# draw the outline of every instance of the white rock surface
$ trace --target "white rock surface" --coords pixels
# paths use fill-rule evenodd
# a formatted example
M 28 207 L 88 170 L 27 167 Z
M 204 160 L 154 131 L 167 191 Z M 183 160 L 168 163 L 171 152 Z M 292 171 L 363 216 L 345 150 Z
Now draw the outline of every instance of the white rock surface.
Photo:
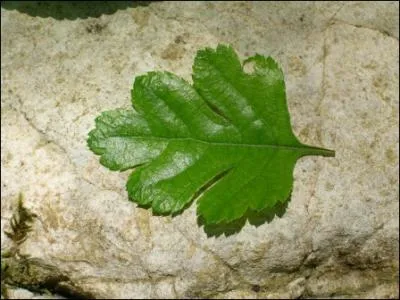
M 399 127 L 399 23 L 398 2 L 156 2 L 144 7 L 132 7 L 96 18 L 59 20 L 32 16 L 15 10 L 1 9 L 1 240 L 2 252 L 12 246 L 5 234 L 20 191 L 25 195 L 25 205 L 39 216 L 28 239 L 20 246 L 20 252 L 45 262 L 69 278 L 69 283 L 96 297 L 113 298 L 172 298 L 195 297 L 235 298 L 360 297 L 394 298 L 398 296 L 399 214 L 398 197 Z M 86 147 L 87 132 L 94 127 L 94 119 L 101 111 L 130 106 L 130 89 L 134 77 L 150 70 L 167 70 L 189 79 L 194 55 L 199 48 L 215 45 L 220 42 L 230 43 L 244 57 L 257 53 L 274 56 L 282 66 L 286 79 L 288 103 L 295 132 L 302 142 L 337 150 L 335 158 L 307 157 L 297 163 L 294 174 L 295 180 L 292 198 L 284 216 L 257 227 L 247 224 L 239 233 L 229 236 L 207 237 L 202 227 L 197 226 L 194 205 L 175 218 L 155 216 L 126 200 L 125 183 L 130 172 L 111 172 L 100 165 L 96 156 Z
M 7 294 L 9 299 L 65 299 L 65 298 L 58 295 L 48 294 L 42 294 L 32 293 L 31 291 L 24 289 L 20 288 L 16 288 L 14 289 L 8 289 Z

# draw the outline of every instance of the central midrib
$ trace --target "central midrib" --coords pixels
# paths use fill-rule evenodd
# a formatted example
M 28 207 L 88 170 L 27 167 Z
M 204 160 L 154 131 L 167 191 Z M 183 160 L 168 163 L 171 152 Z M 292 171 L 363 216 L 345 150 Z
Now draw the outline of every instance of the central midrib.
M 224 142 L 216 142 L 206 141 L 198 139 L 188 137 L 184 138 L 172 138 L 160 137 L 148 136 L 144 137 L 136 136 L 125 136 L 125 138 L 137 139 L 150 140 L 148 139 L 167 141 L 189 141 L 196 142 L 209 145 L 224 146 L 231 147 L 260 148 L 277 149 L 286 150 L 297 151 L 301 152 L 306 155 L 312 155 L 335 156 L 335 151 L 306 145 L 295 146 L 281 145 L 259 144 L 236 143 Z M 122 135 L 117 137 L 123 137 Z

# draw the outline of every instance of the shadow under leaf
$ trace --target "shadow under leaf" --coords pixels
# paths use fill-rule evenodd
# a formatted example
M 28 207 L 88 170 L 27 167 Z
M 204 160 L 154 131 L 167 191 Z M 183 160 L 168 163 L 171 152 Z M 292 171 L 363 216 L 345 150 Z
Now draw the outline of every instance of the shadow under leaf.
M 267 222 L 270 223 L 276 216 L 281 217 L 285 214 L 286 210 L 291 199 L 291 194 L 285 202 L 278 201 L 273 207 L 268 207 L 260 211 L 257 211 L 249 209 L 242 217 L 231 222 L 223 222 L 215 224 L 206 224 L 204 218 L 198 215 L 197 222 L 199 227 L 203 226 L 204 230 L 208 237 L 216 236 L 217 237 L 223 234 L 229 236 L 239 232 L 243 228 L 247 221 L 252 225 L 257 227 Z M 227 169 L 215 176 L 205 184 L 196 192 L 188 203 L 178 211 L 171 214 L 170 212 L 157 212 L 152 209 L 152 215 L 157 216 L 166 216 L 170 215 L 173 217 L 179 215 L 191 205 L 199 199 L 203 193 L 211 187 L 222 178 L 231 171 L 231 169 Z M 144 209 L 148 210 L 152 208 L 152 203 L 140 204 L 128 195 L 130 201 L 135 202 L 138 207 Z
M 158 1 L 1 1 L 1 7 L 7 10 L 16 10 L 34 17 L 51 17 L 58 20 L 68 19 L 73 20 L 80 18 L 84 19 L 90 17 L 97 18 L 104 14 L 110 14 L 114 13 L 118 10 L 125 9 L 129 7 L 147 6 L 152 2 L 160 2 Z
M 269 207 L 265 209 L 260 211 L 248 210 L 244 216 L 239 219 L 235 220 L 231 222 L 224 222 L 216 224 L 206 224 L 203 218 L 199 216 L 197 222 L 199 227 L 203 226 L 204 230 L 209 238 L 213 236 L 217 237 L 223 234 L 226 236 L 229 236 L 239 232 L 243 228 L 247 221 L 252 225 L 257 227 L 265 223 L 269 223 L 277 216 L 282 217 L 286 211 L 286 210 L 291 199 L 289 196 L 289 199 L 283 203 L 279 202 L 272 208 Z
M 216 224 L 206 224 L 205 220 L 199 215 L 197 219 L 197 223 L 199 227 L 203 226 L 204 230 L 208 237 L 217 237 L 223 234 L 226 236 L 229 236 L 239 232 L 243 228 L 247 221 L 252 225 L 258 227 L 266 222 L 269 223 L 276 217 L 282 217 L 285 213 L 289 203 L 292 200 L 290 195 L 289 198 L 283 203 L 279 201 L 274 207 L 268 207 L 260 211 L 248 210 L 242 217 L 231 222 L 223 222 Z M 145 205 L 136 203 L 139 208 L 150 210 L 151 208 L 151 204 L 147 204 Z M 171 213 L 161 213 L 152 211 L 152 215 L 157 216 L 167 216 Z M 185 206 L 185 208 L 173 214 L 172 213 L 172 217 L 174 217 L 181 214 L 188 205 L 192 204 L 192 201 Z M 132 198 L 131 201 L 136 202 Z

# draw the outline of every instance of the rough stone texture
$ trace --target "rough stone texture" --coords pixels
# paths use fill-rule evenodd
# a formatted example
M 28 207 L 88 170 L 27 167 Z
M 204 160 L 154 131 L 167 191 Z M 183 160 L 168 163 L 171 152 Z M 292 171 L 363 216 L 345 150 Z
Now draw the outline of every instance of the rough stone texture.
M 399 127 L 399 25 L 398 2 L 155 2 L 146 7 L 132 7 L 96 18 L 69 20 L 36 17 L 14 10 L 1 9 L 1 240 L 2 254 L 13 245 L 5 234 L 20 191 L 25 195 L 25 206 L 38 215 L 28 239 L 19 246 L 19 252 L 54 268 L 65 277 L 66 291 L 108 298 L 166 298 L 199 297 L 232 298 L 363 297 L 398 298 L 399 212 L 398 197 Z M 190 80 L 191 63 L 198 48 L 215 45 L 219 42 L 231 43 L 243 58 L 256 52 L 272 56 L 280 62 L 286 77 L 288 103 L 294 130 L 301 141 L 337 150 L 335 158 L 305 157 L 297 163 L 294 174 L 295 179 L 291 202 L 284 216 L 257 227 L 246 225 L 237 235 L 208 237 L 196 221 L 194 205 L 177 217 L 157 217 L 127 201 L 125 182 L 130 172 L 110 172 L 99 164 L 98 158 L 86 148 L 87 132 L 94 127 L 94 118 L 103 110 L 130 106 L 130 90 L 134 76 L 153 70 L 168 70 Z M 36 297 L 28 291 L 14 290 L 10 297 Z
M 41 294 L 33 293 L 30 291 L 25 289 L 19 288 L 11 288 L 7 290 L 7 295 L 9 299 L 65 299 L 65 298 L 58 295 L 50 294 Z

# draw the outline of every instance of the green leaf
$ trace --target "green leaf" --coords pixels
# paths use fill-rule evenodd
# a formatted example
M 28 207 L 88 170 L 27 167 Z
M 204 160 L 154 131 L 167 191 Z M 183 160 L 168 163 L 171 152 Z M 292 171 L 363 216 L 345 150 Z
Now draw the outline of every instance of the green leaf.
M 220 45 L 215 49 L 208 48 L 198 51 L 193 68 L 193 85 L 169 72 L 151 72 L 136 78 L 132 91 L 132 103 L 134 110 L 116 110 L 104 112 L 96 119 L 96 128 L 89 133 L 88 145 L 93 152 L 101 156 L 100 163 L 112 170 L 124 170 L 136 168 L 129 177 L 127 188 L 130 199 L 143 206 L 151 206 L 154 212 L 160 214 L 177 214 L 198 197 L 198 214 L 206 224 L 228 223 L 239 219 L 250 211 L 263 212 L 288 201 L 293 182 L 292 172 L 297 160 L 304 155 L 334 156 L 334 151 L 305 145 L 299 142 L 292 132 L 286 101 L 284 78 L 282 71 L 272 58 L 256 55 L 247 59 L 242 66 L 237 55 L 230 46 Z M 254 71 L 250 74 L 244 72 L 243 66 L 248 63 L 254 64 Z

